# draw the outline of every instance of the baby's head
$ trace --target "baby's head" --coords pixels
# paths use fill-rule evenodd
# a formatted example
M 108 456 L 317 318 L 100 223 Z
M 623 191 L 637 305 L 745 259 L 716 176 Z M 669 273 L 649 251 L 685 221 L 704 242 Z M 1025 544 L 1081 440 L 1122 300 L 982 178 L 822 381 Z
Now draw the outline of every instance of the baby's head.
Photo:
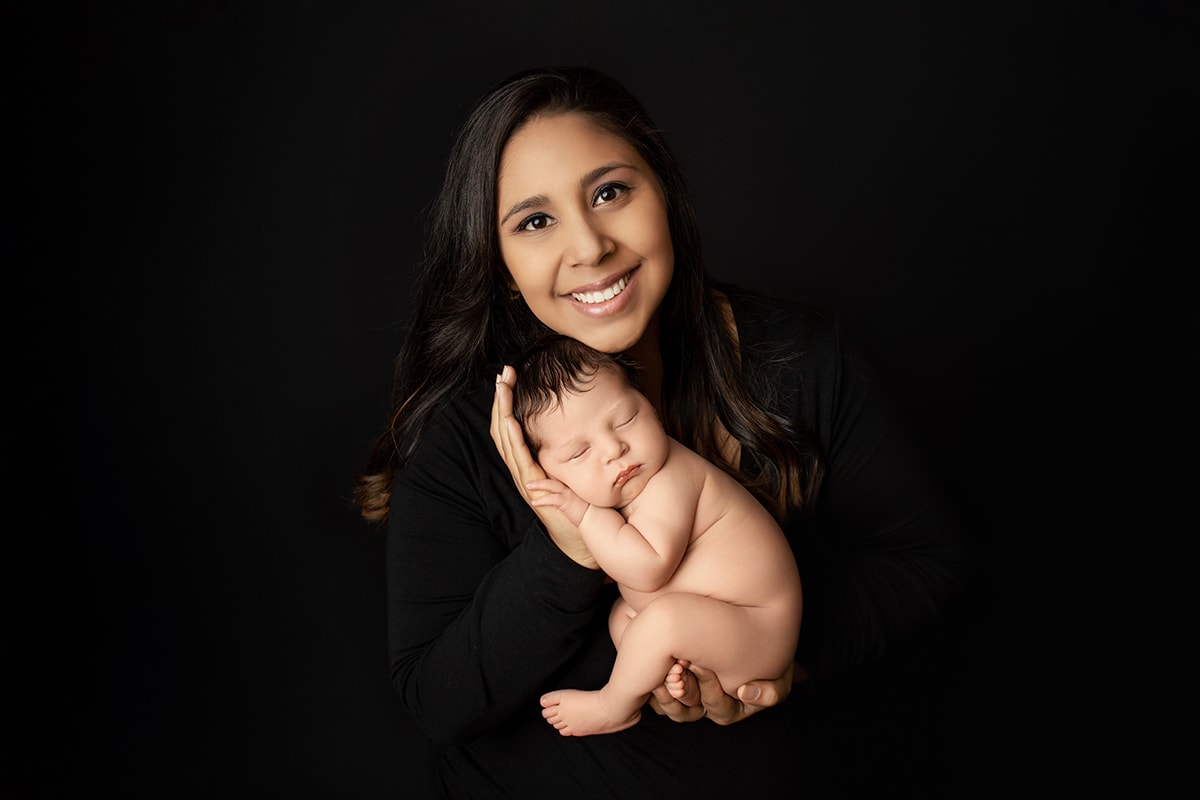
M 668 439 L 656 412 L 641 391 L 635 366 L 623 357 L 597 351 L 569 337 L 553 335 L 533 346 L 516 368 L 517 375 L 513 393 L 513 414 L 522 424 L 530 449 L 548 475 L 570 486 L 580 497 L 592 504 L 619 507 L 630 501 L 667 459 Z
M 521 362 L 516 365 L 517 378 L 513 393 L 513 413 L 522 424 L 528 444 L 535 459 L 543 446 L 539 423 L 546 415 L 558 411 L 571 396 L 590 391 L 599 372 L 607 370 L 632 390 L 641 393 L 635 364 L 623 356 L 598 351 L 570 337 L 551 333 L 531 346 Z

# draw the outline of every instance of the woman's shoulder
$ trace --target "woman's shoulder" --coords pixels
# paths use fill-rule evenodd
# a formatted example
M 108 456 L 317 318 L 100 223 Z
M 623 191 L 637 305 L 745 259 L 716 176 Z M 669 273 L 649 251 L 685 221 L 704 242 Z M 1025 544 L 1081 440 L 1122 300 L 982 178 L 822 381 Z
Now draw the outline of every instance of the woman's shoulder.
M 716 283 L 715 288 L 727 297 L 734 318 L 740 347 L 745 354 L 755 353 L 796 358 L 824 360 L 836 357 L 839 348 L 837 319 L 832 309 L 816 300 L 802 296 L 768 292 L 731 283 Z
M 484 445 L 492 446 L 490 439 L 490 417 L 492 400 L 495 392 L 494 381 L 476 377 L 464 381 L 458 389 L 448 395 L 434 408 L 430 410 L 422 428 L 417 434 L 417 444 L 409 463 L 418 462 L 425 470 L 432 464 L 448 467 L 453 463 L 475 465 L 479 452 L 488 452 Z

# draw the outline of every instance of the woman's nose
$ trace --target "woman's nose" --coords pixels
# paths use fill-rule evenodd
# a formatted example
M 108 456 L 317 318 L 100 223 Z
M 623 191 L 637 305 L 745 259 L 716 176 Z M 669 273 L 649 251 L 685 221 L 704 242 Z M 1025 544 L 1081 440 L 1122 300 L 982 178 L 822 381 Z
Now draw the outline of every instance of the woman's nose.
M 597 266 L 614 249 L 612 241 L 602 227 L 588 215 L 583 215 L 572 224 L 569 241 L 565 255 L 565 260 L 568 266 Z

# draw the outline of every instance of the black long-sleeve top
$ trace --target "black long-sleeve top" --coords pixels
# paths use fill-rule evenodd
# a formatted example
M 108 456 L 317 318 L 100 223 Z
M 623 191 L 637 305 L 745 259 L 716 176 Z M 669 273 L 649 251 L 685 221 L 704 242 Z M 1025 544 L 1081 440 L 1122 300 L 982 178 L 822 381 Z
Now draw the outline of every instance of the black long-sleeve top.
M 406 708 L 437 748 L 438 780 L 449 796 L 637 796 L 657 790 L 713 792 L 722 780 L 735 780 L 724 765 L 733 753 L 758 760 L 797 736 L 787 709 L 801 704 L 794 700 L 723 729 L 709 722 L 673 723 L 648 711 L 639 725 L 614 735 L 563 738 L 540 718 L 539 695 L 555 688 L 599 688 L 607 679 L 615 653 L 607 632 L 607 613 L 616 591 L 600 572 L 581 567 L 559 552 L 517 490 L 488 433 L 495 382 L 490 376 L 462 393 L 431 420 L 411 460 L 396 474 L 391 502 L 387 555 L 389 644 L 392 680 Z M 779 413 L 814 433 L 827 469 L 817 501 L 783 525 L 801 570 L 806 603 L 797 655 L 816 683 L 879 660 L 893 647 L 933 624 L 967 578 L 967 562 L 958 524 L 913 441 L 895 419 L 870 372 L 824 313 L 725 285 L 734 314 L 744 366 L 778 386 Z

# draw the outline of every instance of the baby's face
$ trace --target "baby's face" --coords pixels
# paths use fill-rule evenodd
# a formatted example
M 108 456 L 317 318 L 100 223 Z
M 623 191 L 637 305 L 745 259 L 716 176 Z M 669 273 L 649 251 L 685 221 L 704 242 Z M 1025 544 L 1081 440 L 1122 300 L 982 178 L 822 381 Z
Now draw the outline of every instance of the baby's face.
M 593 378 L 586 391 L 565 394 L 561 405 L 541 415 L 533 423 L 535 436 L 543 443 L 537 458 L 547 474 L 569 486 L 577 495 L 592 505 L 621 508 L 638 496 L 651 476 L 657 472 L 666 460 L 669 448 L 668 439 L 655 410 L 646 398 L 610 369 L 603 369 Z

